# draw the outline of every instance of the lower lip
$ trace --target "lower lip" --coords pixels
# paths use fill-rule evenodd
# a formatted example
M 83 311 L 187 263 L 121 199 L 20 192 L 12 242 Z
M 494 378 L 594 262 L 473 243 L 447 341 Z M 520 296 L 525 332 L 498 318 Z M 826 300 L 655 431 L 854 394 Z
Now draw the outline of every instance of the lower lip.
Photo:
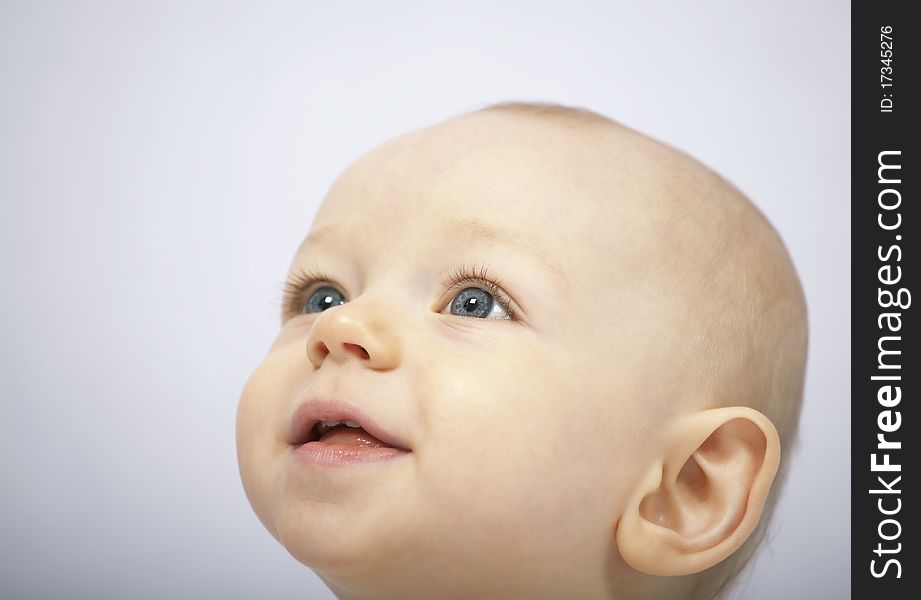
M 385 462 L 409 454 L 409 451 L 390 447 L 376 447 L 355 445 L 329 444 L 317 441 L 303 443 L 294 450 L 294 455 L 297 459 L 311 464 L 334 467 L 362 464 Z

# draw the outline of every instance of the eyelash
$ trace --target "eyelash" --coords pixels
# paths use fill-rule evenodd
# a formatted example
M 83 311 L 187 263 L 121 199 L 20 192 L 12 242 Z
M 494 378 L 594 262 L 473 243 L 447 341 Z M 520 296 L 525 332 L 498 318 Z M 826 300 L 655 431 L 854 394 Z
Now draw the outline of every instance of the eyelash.
M 489 276 L 487 266 L 468 265 L 464 263 L 458 263 L 446 274 L 442 276 L 442 282 L 446 289 L 451 290 L 463 283 L 476 282 L 486 288 L 509 316 L 509 320 L 517 321 L 518 317 L 511 300 L 502 289 L 502 284 L 496 279 Z
M 491 293 L 495 299 L 506 312 L 512 321 L 517 321 L 518 317 L 511 300 L 503 291 L 501 282 L 489 275 L 487 266 L 469 265 L 465 263 L 458 263 L 447 273 L 442 276 L 442 282 L 446 290 L 451 290 L 463 283 L 477 283 Z M 318 283 L 328 283 L 342 290 L 345 288 L 334 279 L 315 269 L 295 273 L 284 285 L 283 304 L 286 316 L 300 314 L 303 302 L 307 300 L 303 296 L 308 289 Z
M 306 300 L 303 296 L 306 291 L 317 283 L 329 283 L 341 289 L 345 288 L 335 280 L 316 269 L 313 268 L 306 271 L 300 271 L 292 275 L 288 281 L 284 284 L 283 303 L 285 317 L 296 315 L 300 313 Z

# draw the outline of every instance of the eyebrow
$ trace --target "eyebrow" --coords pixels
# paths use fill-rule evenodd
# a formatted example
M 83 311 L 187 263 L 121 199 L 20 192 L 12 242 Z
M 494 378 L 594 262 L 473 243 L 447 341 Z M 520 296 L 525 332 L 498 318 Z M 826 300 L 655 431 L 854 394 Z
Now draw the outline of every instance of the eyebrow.
M 313 231 L 308 234 L 298 247 L 295 255 L 299 255 L 303 250 L 309 246 L 322 244 L 331 234 L 336 228 L 329 226 L 324 226 Z
M 446 222 L 441 228 L 439 232 L 442 239 L 468 242 L 475 241 L 484 241 L 491 244 L 502 245 L 513 249 L 522 254 L 532 257 L 551 274 L 555 277 L 557 283 L 564 288 L 568 286 L 568 280 L 564 272 L 554 260 L 541 248 L 532 241 L 518 234 L 496 228 L 481 221 L 469 219 L 453 219 Z M 306 247 L 325 243 L 330 237 L 335 235 L 336 228 L 332 226 L 324 226 L 313 231 L 304 239 L 297 249 L 299 255 Z
M 481 221 L 473 220 L 455 220 L 447 221 L 440 232 L 444 239 L 467 241 L 485 241 L 492 244 L 501 245 L 512 248 L 525 255 L 532 256 L 542 266 L 554 276 L 559 284 L 566 288 L 568 282 L 564 272 L 554 260 L 541 248 L 529 239 L 518 234 L 496 228 Z

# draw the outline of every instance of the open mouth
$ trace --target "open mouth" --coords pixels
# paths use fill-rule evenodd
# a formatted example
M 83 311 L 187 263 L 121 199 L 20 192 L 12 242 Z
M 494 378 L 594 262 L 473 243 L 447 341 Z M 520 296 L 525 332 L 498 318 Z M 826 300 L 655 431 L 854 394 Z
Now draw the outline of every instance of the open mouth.
M 412 453 L 407 444 L 355 406 L 339 401 L 311 400 L 303 404 L 294 414 L 288 436 L 294 455 L 300 462 L 322 467 L 345 467 L 351 465 L 384 465 L 395 459 L 408 456 Z
M 329 401 L 313 400 L 303 404 L 293 416 L 289 437 L 289 443 L 295 446 L 310 444 L 314 446 L 350 446 L 354 449 L 362 448 L 389 448 L 402 451 L 409 451 L 408 445 L 354 406 L 340 401 Z
M 311 429 L 307 442 L 318 442 L 329 445 L 337 444 L 344 445 L 365 446 L 374 448 L 389 447 L 386 443 L 380 440 L 366 431 L 355 421 L 319 421 Z

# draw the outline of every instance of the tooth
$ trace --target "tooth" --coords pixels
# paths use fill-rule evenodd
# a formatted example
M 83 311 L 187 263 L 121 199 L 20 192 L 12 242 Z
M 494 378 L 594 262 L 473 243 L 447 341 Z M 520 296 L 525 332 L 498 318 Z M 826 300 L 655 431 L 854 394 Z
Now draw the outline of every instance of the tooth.
M 325 421 L 322 423 L 328 427 L 333 427 L 342 423 L 342 421 Z
M 345 424 L 349 427 L 356 428 L 360 428 L 360 425 L 357 423 L 353 421 L 345 421 Z

